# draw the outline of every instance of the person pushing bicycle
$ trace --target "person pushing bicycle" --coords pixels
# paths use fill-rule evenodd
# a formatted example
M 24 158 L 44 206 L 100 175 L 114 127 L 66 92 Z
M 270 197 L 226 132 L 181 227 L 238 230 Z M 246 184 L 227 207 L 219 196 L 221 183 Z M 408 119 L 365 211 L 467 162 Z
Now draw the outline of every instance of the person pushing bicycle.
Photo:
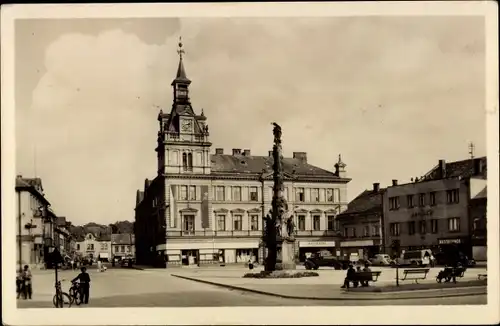
M 89 298 L 89 294 L 90 282 L 91 282 L 89 274 L 86 272 L 86 268 L 82 266 L 81 271 L 81 273 L 75 278 L 71 281 L 73 283 L 78 280 L 79 280 L 80 284 L 81 298 L 82 303 L 87 304 L 88 304 Z

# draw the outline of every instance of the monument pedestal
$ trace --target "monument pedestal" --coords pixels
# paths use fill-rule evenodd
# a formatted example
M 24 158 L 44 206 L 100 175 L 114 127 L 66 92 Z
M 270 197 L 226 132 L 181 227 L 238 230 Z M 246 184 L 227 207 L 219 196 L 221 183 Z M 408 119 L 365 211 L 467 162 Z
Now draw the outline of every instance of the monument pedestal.
M 281 243 L 278 246 L 278 257 L 276 266 L 276 270 L 296 270 L 295 247 L 296 243 L 295 239 L 283 239 Z

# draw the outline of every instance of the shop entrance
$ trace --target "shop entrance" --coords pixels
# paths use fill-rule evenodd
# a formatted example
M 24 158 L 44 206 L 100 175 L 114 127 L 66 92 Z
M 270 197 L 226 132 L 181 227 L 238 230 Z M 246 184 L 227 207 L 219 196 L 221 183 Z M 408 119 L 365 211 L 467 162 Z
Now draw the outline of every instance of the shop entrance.
M 182 259 L 182 265 L 196 265 L 198 264 L 199 256 L 199 251 L 197 250 L 183 250 L 181 251 Z

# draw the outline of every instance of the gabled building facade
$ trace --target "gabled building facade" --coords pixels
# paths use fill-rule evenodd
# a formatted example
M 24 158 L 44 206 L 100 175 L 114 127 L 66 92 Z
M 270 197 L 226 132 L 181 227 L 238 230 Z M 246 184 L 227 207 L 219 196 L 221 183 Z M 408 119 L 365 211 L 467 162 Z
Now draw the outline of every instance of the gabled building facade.
M 337 217 L 339 229 L 342 233 L 342 239 L 340 242 L 340 256 L 346 259 L 354 260 L 371 258 L 375 255 L 384 252 L 383 241 L 383 197 L 385 192 L 385 188 L 380 188 L 380 183 L 374 183 L 372 189 L 364 191 L 360 194 L 348 204 L 348 208 Z
M 87 233 L 84 238 L 79 240 L 76 244 L 76 250 L 79 254 L 79 256 L 90 259 L 94 261 L 111 261 L 111 234 L 101 234 Z
M 385 244 L 386 248 L 398 248 L 402 250 L 423 249 L 431 249 L 436 252 L 442 252 L 453 254 L 460 252 L 472 258 L 472 247 L 471 238 L 473 221 L 470 212 L 472 195 L 476 189 L 481 189 L 481 185 L 486 185 L 486 157 L 483 157 L 447 163 L 443 160 L 439 161 L 438 165 L 421 178 L 406 184 L 398 184 L 397 180 L 393 180 L 393 185 L 387 188 L 383 203 L 384 214 Z
M 127 257 L 135 257 L 135 238 L 134 234 L 126 233 L 128 234 L 111 234 L 111 247 L 112 259 L 116 258 L 121 259 Z
M 135 217 L 136 254 L 138 264 L 162 266 L 197 265 L 216 262 L 231 263 L 246 263 L 249 259 L 261 261 L 265 255 L 262 242 L 263 218 L 271 209 L 272 189 L 272 155 L 254 156 L 249 149 L 233 149 L 231 154 L 225 154 L 223 149 L 218 148 L 213 151 L 206 117 L 202 109 L 200 115 L 194 111 L 189 95 L 190 80 L 186 76 L 181 47 L 179 51 L 180 59 L 176 77 L 172 83 L 173 91 L 173 104 L 169 114 L 160 111 L 158 116 L 159 128 L 156 148 L 158 164 L 156 179 L 145 181 L 144 190 L 137 190 Z M 307 163 L 307 153 L 295 152 L 291 158 L 284 158 L 285 186 L 285 197 L 294 216 L 299 243 L 297 257 L 304 257 L 306 252 L 328 249 L 333 252 L 336 245 L 335 217 L 347 207 L 347 185 L 350 180 L 346 175 L 345 165 L 340 158 L 332 172 Z

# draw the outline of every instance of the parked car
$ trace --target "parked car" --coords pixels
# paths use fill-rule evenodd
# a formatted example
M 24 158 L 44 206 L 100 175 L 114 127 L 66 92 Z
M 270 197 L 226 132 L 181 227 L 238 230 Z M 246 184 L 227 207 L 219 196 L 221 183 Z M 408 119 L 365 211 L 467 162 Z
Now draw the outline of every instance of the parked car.
M 402 254 L 400 258 L 395 258 L 395 263 L 400 266 L 410 266 L 417 267 L 434 266 L 436 260 L 432 253 L 431 249 L 424 249 L 420 250 L 412 250 L 406 251 Z
M 135 264 L 135 259 L 132 257 L 128 256 L 121 259 L 120 263 L 122 267 L 132 267 L 133 264 Z
M 307 258 L 304 264 L 305 268 L 309 270 L 313 269 L 317 270 L 320 267 L 324 267 L 324 266 L 336 268 L 334 269 L 338 270 L 343 269 L 347 269 L 349 264 L 349 260 L 343 260 L 339 259 L 335 256 L 334 256 L 328 251 L 321 251 L 315 254 L 314 254 L 309 258 Z
M 389 255 L 387 254 L 377 254 L 372 258 L 370 260 L 372 264 L 372 265 L 389 266 L 393 261 Z

